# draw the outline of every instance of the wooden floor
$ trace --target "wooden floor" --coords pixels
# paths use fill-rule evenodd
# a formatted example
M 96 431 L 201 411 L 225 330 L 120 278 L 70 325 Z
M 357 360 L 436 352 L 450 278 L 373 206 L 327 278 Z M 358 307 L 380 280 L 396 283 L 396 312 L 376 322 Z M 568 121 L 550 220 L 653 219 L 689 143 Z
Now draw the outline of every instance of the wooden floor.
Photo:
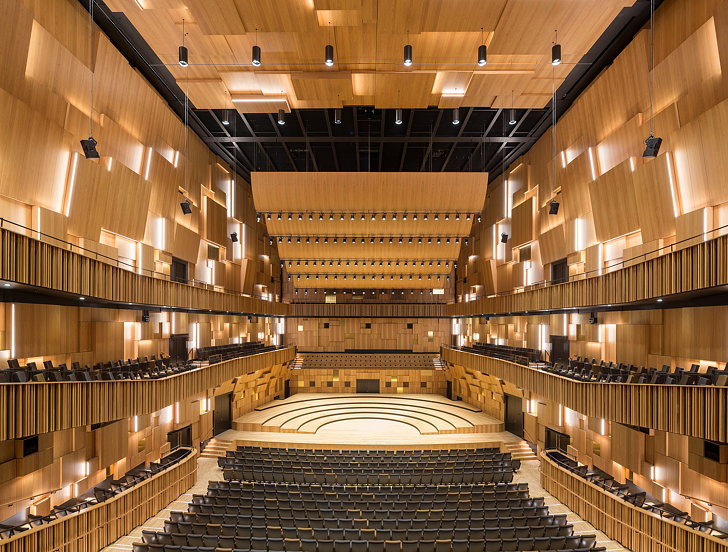
M 284 400 L 276 400 L 234 421 L 234 429 L 246 432 L 276 432 L 319 435 L 328 439 L 335 435 L 347 435 L 355 427 L 363 430 L 364 434 L 375 434 L 379 437 L 420 436 L 428 435 L 503 432 L 503 423 L 472 406 L 459 401 L 452 401 L 442 396 L 429 394 L 365 394 L 301 393 Z M 358 430 L 353 434 L 362 435 Z

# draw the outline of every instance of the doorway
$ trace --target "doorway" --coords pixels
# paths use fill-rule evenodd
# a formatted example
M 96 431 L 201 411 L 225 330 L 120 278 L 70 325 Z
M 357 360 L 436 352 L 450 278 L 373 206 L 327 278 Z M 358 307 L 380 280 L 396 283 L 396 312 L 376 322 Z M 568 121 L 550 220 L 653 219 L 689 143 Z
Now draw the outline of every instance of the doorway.
M 191 425 L 189 425 L 174 431 L 168 433 L 168 440 L 171 445 L 171 449 L 173 450 L 179 447 L 192 447 L 192 434 Z
M 521 438 L 524 438 L 524 418 L 522 408 L 522 398 L 508 394 L 505 394 L 505 417 L 504 415 L 505 430 Z
M 172 262 L 170 266 L 170 279 L 175 282 L 184 283 L 188 283 L 188 263 L 182 260 L 172 256 Z
M 288 379 L 287 378 L 284 382 L 284 399 L 290 397 L 290 380 Z
M 187 342 L 189 338 L 189 334 L 172 334 L 169 339 L 169 355 L 172 361 L 184 361 L 188 360 Z
M 569 276 L 567 259 L 565 258 L 554 262 L 551 266 L 551 283 L 554 284 L 568 282 Z
M 447 380 L 446 385 L 446 397 L 451 400 L 452 400 L 452 390 L 453 392 L 452 385 L 452 380 Z
M 551 350 L 550 359 L 551 363 L 560 362 L 568 362 L 569 356 L 569 341 L 567 336 L 562 336 L 550 335 Z
M 555 449 L 565 453 L 567 453 L 567 449 L 570 442 L 570 435 L 562 433 L 546 427 L 545 436 L 545 441 L 546 449 L 549 450 Z
M 380 393 L 380 381 L 377 379 L 356 379 L 356 393 Z
M 215 436 L 227 430 L 232 428 L 232 393 L 226 393 L 215 397 L 215 404 L 213 412 L 213 432 Z

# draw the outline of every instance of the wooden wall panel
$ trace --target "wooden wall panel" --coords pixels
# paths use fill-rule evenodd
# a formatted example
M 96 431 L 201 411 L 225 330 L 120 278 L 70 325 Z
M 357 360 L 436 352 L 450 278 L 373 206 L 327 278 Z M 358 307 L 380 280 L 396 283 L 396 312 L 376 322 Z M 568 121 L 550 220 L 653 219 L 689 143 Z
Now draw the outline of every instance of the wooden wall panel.
M 601 242 L 624 235 L 639 229 L 638 205 L 636 201 L 630 168 L 628 163 L 622 163 L 589 184 L 589 192 L 595 225 L 597 240 Z
M 512 217 L 512 240 L 510 245 L 514 248 L 532 241 L 535 237 L 535 222 L 536 208 L 535 210 L 536 199 L 532 197 L 525 200 L 520 204 L 513 208 Z
M 636 168 L 633 174 L 635 198 L 637 205 L 642 206 L 638 210 L 638 216 L 643 240 L 647 242 L 675 234 L 675 207 L 680 199 L 675 196 L 677 192 L 672 181 L 673 176 L 672 157 L 668 154 L 664 154 L 651 162 L 645 163 Z
M 227 241 L 227 216 L 225 207 L 208 197 L 206 200 L 206 228 L 205 239 L 222 246 L 226 245 Z

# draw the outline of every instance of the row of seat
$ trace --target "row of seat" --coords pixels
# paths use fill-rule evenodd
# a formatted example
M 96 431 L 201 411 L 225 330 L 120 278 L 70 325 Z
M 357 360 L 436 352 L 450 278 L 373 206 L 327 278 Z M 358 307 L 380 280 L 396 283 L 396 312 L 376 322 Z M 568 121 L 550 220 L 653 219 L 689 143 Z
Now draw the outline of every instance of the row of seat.
M 200 367 L 199 363 L 188 361 L 172 361 L 169 357 L 152 355 L 152 357 L 121 360 L 95 364 L 93 367 L 86 365 L 82 367 L 79 362 L 73 362 L 70 368 L 65 364 L 54 366 L 52 361 L 44 361 L 42 370 L 34 361 L 22 366 L 17 359 L 8 359 L 8 368 L 0 371 L 0 383 L 51 382 L 82 381 L 102 381 L 158 379 L 193 370 Z M 211 362 L 219 362 L 233 358 L 275 350 L 277 347 L 265 347 L 257 343 L 255 347 L 242 349 L 228 352 L 224 358 L 220 355 L 213 355 L 206 358 Z
M 478 343 L 471 347 L 460 347 L 461 350 L 531 366 L 546 372 L 584 382 L 653 384 L 713 386 L 728 386 L 728 369 L 719 369 L 713 365 L 708 367 L 701 373 L 699 364 L 693 364 L 689 370 L 678 367 L 672 371 L 670 366 L 664 364 L 661 369 L 638 367 L 628 364 L 584 359 L 577 357 L 566 362 L 558 362 L 554 363 L 536 360 L 527 360 L 510 352 L 511 347 Z
M 411 486 L 373 485 L 361 485 L 353 486 L 325 483 L 317 485 L 290 483 L 285 484 L 271 483 L 263 481 L 242 481 L 214 480 L 209 482 L 208 489 L 245 490 L 253 494 L 272 497 L 278 496 L 282 493 L 293 495 L 306 496 L 321 492 L 328 493 L 334 493 L 338 497 L 366 495 L 383 493 L 388 494 L 396 493 L 402 497 L 429 496 L 491 497 L 500 498 L 513 497 L 528 498 L 528 483 L 476 484 L 458 485 L 458 484 Z
M 265 348 L 264 343 L 256 341 L 234 344 L 230 344 L 202 347 L 195 350 L 195 356 L 197 360 L 206 361 L 213 363 L 219 362 L 257 352 Z
M 200 550 L 257 551 L 404 552 L 534 550 L 593 550 L 595 535 L 575 535 L 564 514 L 551 515 L 542 498 L 530 498 L 526 483 L 512 484 L 514 461 L 497 450 L 488 451 L 478 468 L 465 470 L 470 450 L 451 466 L 423 461 L 430 453 L 419 451 L 382 452 L 374 457 L 355 451 L 328 455 L 328 451 L 255 451 L 241 447 L 222 461 L 224 481 L 211 482 L 205 495 L 194 494 L 186 512 L 172 512 L 163 532 L 155 531 L 144 533 L 144 543 L 135 543 L 135 552 L 167 551 L 168 547 Z M 412 474 L 393 476 L 380 470 L 394 458 L 404 464 L 428 466 L 410 470 Z M 301 460 L 316 458 L 315 467 L 322 473 L 302 472 Z M 232 468 L 251 463 L 256 469 Z M 497 485 L 485 482 L 496 478 L 500 481 Z M 284 482 L 271 482 L 279 476 Z
M 555 551 L 567 549 L 591 549 L 596 539 L 595 535 L 582 536 L 578 535 L 553 537 L 528 537 L 490 540 L 466 535 L 461 538 L 442 538 L 438 539 L 420 538 L 409 540 L 394 540 L 322 539 L 309 539 L 266 537 L 254 537 L 250 538 L 189 534 L 174 534 L 145 531 L 143 537 L 145 544 L 186 546 L 195 547 L 207 547 L 221 549 L 304 551 L 320 549 L 322 543 L 333 543 L 334 552 L 351 550 L 365 552 L 376 549 L 383 545 L 385 550 L 408 551 L 435 550 L 436 543 L 440 543 L 441 548 L 456 550 L 492 550 Z
M 473 541 L 459 540 L 449 541 L 443 540 L 433 541 L 368 541 L 302 541 L 299 550 L 306 552 L 498 552 L 536 550 L 552 550 L 554 549 L 527 548 L 523 547 L 540 545 L 527 539 L 521 540 L 514 539 L 509 541 Z M 285 541 L 280 549 L 268 547 L 260 549 L 248 548 L 226 548 L 210 546 L 189 546 L 169 544 L 157 544 L 137 543 L 133 544 L 132 552 L 284 552 L 294 548 L 285 548 Z M 606 547 L 581 547 L 577 548 L 560 549 L 555 552 L 606 552 Z M 273 545 L 280 546 L 279 542 Z
M 403 474 L 368 474 L 325 472 L 269 472 L 262 468 L 258 470 L 251 470 L 226 467 L 223 470 L 223 477 L 228 480 L 249 480 L 254 479 L 262 481 L 282 482 L 291 482 L 317 484 L 328 482 L 334 482 L 352 485 L 362 484 L 369 485 L 383 484 L 398 485 L 402 484 L 411 485 L 445 484 L 456 483 L 500 483 L 513 481 L 513 470 L 505 471 L 501 470 L 474 472 L 476 471 L 452 470 L 446 473 L 428 474 L 419 473 Z
M 15 517 L 0 523 L 0 539 L 7 538 L 19 533 L 50 522 L 65 516 L 76 513 L 89 507 L 107 500 L 162 471 L 171 467 L 190 454 L 190 449 L 177 449 L 161 459 L 157 462 L 153 462 L 148 465 L 143 464 L 128 471 L 122 478 L 115 480 L 110 478 L 94 487 L 82 495 L 53 508 L 49 514 L 44 516 L 27 515 L 27 519 L 18 521 Z
M 701 372 L 699 364 L 693 364 L 689 370 L 678 367 L 672 372 L 670 366 L 664 364 L 661 369 L 649 368 L 636 368 L 631 365 L 601 361 L 598 364 L 594 358 L 590 361 L 578 357 L 566 363 L 544 364 L 542 369 L 549 372 L 580 381 L 594 382 L 654 384 L 693 385 L 707 385 L 728 386 L 728 370 L 719 370 L 713 366 L 708 367 L 705 372 Z
M 711 534 L 719 538 L 728 540 L 728 533 L 715 528 L 712 521 L 702 522 L 692 520 L 688 513 L 677 509 L 671 505 L 655 499 L 649 495 L 642 489 L 630 482 L 626 484 L 620 484 L 609 474 L 595 467 L 590 469 L 587 465 L 580 464 L 563 453 L 556 451 L 549 451 L 547 454 L 554 462 L 578 476 L 599 486 L 635 506 L 652 512 L 692 528 L 700 532 Z
M 310 369 L 324 368 L 328 369 L 385 368 L 398 369 L 402 368 L 411 369 L 435 369 L 434 360 L 436 356 L 432 353 L 394 353 L 390 354 L 374 353 L 363 354 L 359 353 L 301 353 L 301 368 Z
M 218 466 L 222 468 L 255 469 L 267 469 L 274 471 L 291 467 L 302 470 L 314 472 L 322 471 L 329 472 L 366 474 L 367 473 L 410 473 L 437 468 L 441 470 L 464 469 L 476 471 L 498 469 L 502 468 L 517 471 L 520 467 L 520 461 L 516 459 L 484 460 L 478 461 L 454 459 L 440 462 L 421 460 L 394 462 L 384 461 L 376 462 L 316 461 L 259 459 L 241 458 L 230 456 L 218 457 Z

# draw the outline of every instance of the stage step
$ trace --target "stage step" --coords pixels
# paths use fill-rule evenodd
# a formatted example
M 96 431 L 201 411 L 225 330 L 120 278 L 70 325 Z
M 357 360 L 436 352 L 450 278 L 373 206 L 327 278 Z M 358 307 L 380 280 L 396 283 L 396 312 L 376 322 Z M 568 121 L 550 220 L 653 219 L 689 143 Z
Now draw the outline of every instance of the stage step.
M 232 444 L 232 441 L 224 440 L 213 438 L 208 442 L 203 450 L 200 455 L 201 458 L 212 458 L 223 457 Z
M 512 458 L 516 459 L 525 460 L 537 460 L 538 458 L 534 452 L 529 444 L 525 441 L 521 441 L 514 443 L 505 443 L 504 445 L 507 451 L 511 453 Z

